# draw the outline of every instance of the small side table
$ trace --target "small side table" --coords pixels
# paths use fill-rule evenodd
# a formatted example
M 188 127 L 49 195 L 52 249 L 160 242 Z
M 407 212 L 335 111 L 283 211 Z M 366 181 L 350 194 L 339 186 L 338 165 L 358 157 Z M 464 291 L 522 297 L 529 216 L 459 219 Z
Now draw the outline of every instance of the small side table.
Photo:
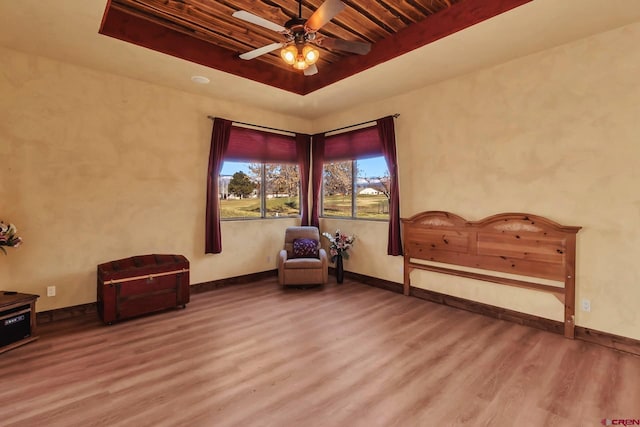
M 0 353 L 4 352 L 36 340 L 39 338 L 36 334 L 36 317 L 35 304 L 40 295 L 17 293 L 0 290 Z

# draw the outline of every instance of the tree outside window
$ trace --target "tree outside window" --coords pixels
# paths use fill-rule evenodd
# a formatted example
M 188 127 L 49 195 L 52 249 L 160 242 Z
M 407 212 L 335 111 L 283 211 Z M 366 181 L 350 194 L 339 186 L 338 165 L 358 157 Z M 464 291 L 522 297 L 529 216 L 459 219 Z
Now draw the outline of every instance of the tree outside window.
M 257 183 L 253 181 L 242 171 L 237 171 L 239 172 L 234 173 L 228 185 L 228 192 L 233 195 L 240 199 L 246 198 L 253 194 L 254 190 L 258 187 Z

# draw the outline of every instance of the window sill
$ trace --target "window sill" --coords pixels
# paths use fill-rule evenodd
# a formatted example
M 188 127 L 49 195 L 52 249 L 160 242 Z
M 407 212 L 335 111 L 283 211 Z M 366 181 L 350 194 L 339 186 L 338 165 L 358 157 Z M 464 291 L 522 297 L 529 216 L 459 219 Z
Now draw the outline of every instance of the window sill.
M 281 216 L 259 217 L 250 217 L 228 218 L 221 218 L 221 222 L 247 221 L 270 220 L 293 219 L 298 219 L 300 218 L 299 214 L 298 216 Z
M 359 218 L 349 217 L 327 216 L 321 216 L 320 219 L 337 220 L 344 220 L 359 221 L 363 221 L 384 222 L 389 222 L 388 218 L 384 219 L 368 218 Z

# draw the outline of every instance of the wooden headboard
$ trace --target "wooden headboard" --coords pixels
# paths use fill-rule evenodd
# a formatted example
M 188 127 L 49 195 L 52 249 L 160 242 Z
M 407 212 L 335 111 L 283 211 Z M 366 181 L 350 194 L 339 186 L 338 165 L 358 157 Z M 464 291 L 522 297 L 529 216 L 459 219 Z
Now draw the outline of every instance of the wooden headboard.
M 574 338 L 576 234 L 582 227 L 560 225 L 548 219 L 535 215 L 519 213 L 498 214 L 479 221 L 470 221 L 451 213 L 440 211 L 427 211 L 402 220 L 404 249 L 404 295 L 410 295 L 410 274 L 415 268 L 551 293 L 564 304 L 565 337 Z M 546 281 L 560 282 L 558 286 L 542 282 Z

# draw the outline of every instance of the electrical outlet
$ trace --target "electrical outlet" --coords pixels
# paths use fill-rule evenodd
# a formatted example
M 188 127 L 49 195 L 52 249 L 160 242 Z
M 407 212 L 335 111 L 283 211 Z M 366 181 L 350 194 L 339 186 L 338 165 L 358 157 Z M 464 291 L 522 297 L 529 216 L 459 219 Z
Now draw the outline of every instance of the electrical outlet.
M 582 311 L 586 312 L 590 312 L 591 310 L 591 304 L 589 299 L 582 299 L 581 302 L 581 307 Z
M 50 297 L 56 296 L 56 286 L 48 286 L 47 289 L 47 296 Z
M 266 258 L 266 262 L 269 263 L 271 263 L 272 258 L 271 257 L 269 254 Z

